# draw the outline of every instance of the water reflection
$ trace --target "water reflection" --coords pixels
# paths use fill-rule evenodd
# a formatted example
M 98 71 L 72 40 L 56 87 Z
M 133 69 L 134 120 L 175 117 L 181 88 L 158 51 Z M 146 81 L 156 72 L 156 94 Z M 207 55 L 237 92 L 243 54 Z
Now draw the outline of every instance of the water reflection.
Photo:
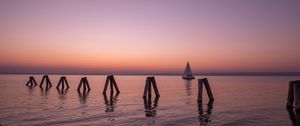
M 292 108 L 287 108 L 288 114 L 289 112 L 289 117 L 292 122 L 293 126 L 300 126 L 300 111 L 294 111 L 294 109 Z
M 48 96 L 51 89 L 52 88 L 46 88 L 45 90 L 42 88 L 40 88 L 41 93 L 40 91 L 41 96 Z
M 89 90 L 81 93 L 82 92 L 78 91 L 77 90 L 78 94 L 79 101 L 82 106 L 86 105 L 87 99 L 90 91 Z
M 104 102 L 106 106 L 105 112 L 107 113 L 108 112 L 114 112 L 115 106 L 116 108 L 116 104 L 118 100 L 119 99 L 117 99 L 119 95 L 119 93 L 116 93 L 115 97 L 113 93 L 111 95 L 110 93 L 110 98 L 108 101 L 107 96 L 106 94 L 103 94 L 104 100 Z
M 58 95 L 59 100 L 60 98 L 60 104 L 59 108 L 63 108 L 63 106 L 65 103 L 66 95 L 68 91 L 68 88 L 64 90 L 63 89 L 61 90 L 57 89 Z
M 202 102 L 198 102 L 198 114 L 199 114 L 198 118 L 200 125 L 205 125 L 209 123 L 210 121 L 211 123 L 211 116 L 213 108 L 213 101 L 210 100 L 207 105 L 207 109 L 208 110 L 204 111 L 203 110 Z
M 193 95 L 192 94 L 192 90 L 191 89 L 192 81 L 190 80 L 185 80 L 185 85 L 187 96 Z
M 81 114 L 83 115 L 86 114 L 87 110 L 85 109 L 89 106 L 86 105 L 88 97 L 90 90 L 86 91 L 83 92 L 77 91 L 78 93 L 79 103 L 80 101 L 81 106 L 80 107 L 82 110 Z
M 156 109 L 158 105 L 159 99 L 159 97 L 156 97 L 154 100 L 153 104 L 152 106 L 152 101 L 151 97 L 148 97 L 148 100 L 147 98 L 143 98 L 144 102 L 145 114 L 146 112 L 145 116 L 148 117 L 155 117 L 157 113 L 157 110 Z

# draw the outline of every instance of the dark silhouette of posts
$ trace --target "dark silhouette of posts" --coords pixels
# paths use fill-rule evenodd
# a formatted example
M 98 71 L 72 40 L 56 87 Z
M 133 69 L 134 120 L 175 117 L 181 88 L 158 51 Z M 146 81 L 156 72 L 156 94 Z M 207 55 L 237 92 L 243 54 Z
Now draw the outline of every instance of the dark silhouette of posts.
M 203 87 L 203 83 L 205 87 L 209 98 L 209 101 L 214 101 L 214 99 L 210 86 L 208 81 L 207 78 L 202 78 L 204 79 L 198 79 L 198 102 L 202 102 Z
M 45 80 L 46 82 L 46 89 L 50 88 L 51 86 L 52 88 L 52 85 L 48 76 L 49 75 L 44 75 L 41 82 L 39 86 L 40 88 L 44 88 L 42 86 L 44 82 Z
M 107 76 L 103 91 L 103 94 L 106 94 L 107 89 L 109 83 L 110 85 L 111 94 L 113 94 L 114 87 L 116 89 L 117 93 L 120 93 L 118 86 L 113 75 L 108 75 L 110 76 Z
M 61 84 L 62 89 L 61 90 L 63 91 L 66 84 L 67 88 L 66 89 L 70 88 L 69 87 L 68 81 L 67 80 L 65 76 L 62 76 L 59 81 L 56 87 L 58 91 Z
M 29 80 L 26 84 L 26 86 L 30 87 L 38 85 L 37 84 L 37 83 L 33 76 L 31 76 L 30 75 Z
M 296 80 L 294 81 L 290 81 L 289 84 L 288 94 L 287 103 L 287 108 L 293 108 L 293 103 L 295 100 L 295 108 L 296 110 L 300 110 L 300 80 Z
M 91 90 L 89 84 L 89 83 L 86 77 L 83 77 L 83 79 L 82 77 L 78 86 L 77 90 L 79 93 L 81 88 L 83 85 L 83 92 L 90 91 Z M 86 90 L 87 89 L 89 90 Z
M 147 94 L 149 95 L 147 96 L 151 98 L 151 85 L 152 85 L 156 95 L 156 97 L 160 97 L 156 82 L 154 77 L 147 77 L 145 86 L 144 91 L 143 98 L 146 98 Z

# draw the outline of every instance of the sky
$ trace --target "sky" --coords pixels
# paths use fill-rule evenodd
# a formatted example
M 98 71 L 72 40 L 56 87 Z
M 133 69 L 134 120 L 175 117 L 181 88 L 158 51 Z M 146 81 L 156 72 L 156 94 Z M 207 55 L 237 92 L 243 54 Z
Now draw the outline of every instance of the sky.
M 300 72 L 300 1 L 292 0 L 225 0 L 208 1 L 190 0 L 153 0 L 149 1 L 143 0 L 56 0 L 43 1 L 37 0 L 0 0 L 0 73 L 41 73 L 112 74 L 175 73 L 182 73 L 188 61 L 194 73 L 221 72 Z

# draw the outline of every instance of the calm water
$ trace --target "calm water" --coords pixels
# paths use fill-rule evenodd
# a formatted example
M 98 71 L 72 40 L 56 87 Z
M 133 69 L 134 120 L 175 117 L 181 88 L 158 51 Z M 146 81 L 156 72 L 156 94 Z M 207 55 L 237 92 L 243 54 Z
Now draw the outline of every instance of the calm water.
M 251 126 L 255 125 L 266 126 L 270 125 L 285 126 L 293 125 L 288 112 L 285 107 L 286 103 L 288 87 L 288 81 L 292 80 L 299 79 L 300 77 L 283 77 L 233 76 L 208 76 L 209 81 L 215 98 L 215 101 L 212 107 L 207 107 L 207 96 L 204 90 L 203 112 L 201 115 L 201 107 L 197 102 L 197 81 L 193 80 L 189 82 L 182 80 L 180 76 L 156 76 L 156 79 L 161 97 L 157 99 L 152 98 L 152 106 L 145 109 L 145 103 L 142 97 L 146 78 L 146 76 L 115 76 L 116 80 L 121 91 L 119 95 L 112 95 L 108 92 L 106 99 L 102 92 L 105 82 L 106 76 L 87 76 L 89 82 L 92 90 L 86 94 L 79 94 L 76 90 L 81 77 L 84 76 L 74 75 L 67 75 L 70 86 L 70 90 L 60 94 L 55 88 L 60 76 L 52 75 L 49 76 L 53 86 L 49 91 L 42 90 L 37 86 L 33 88 L 28 88 L 25 85 L 28 80 L 29 75 L 0 75 L 0 124 L 3 125 L 120 125 L 124 126 L 157 125 L 207 125 L 218 126 L 222 125 L 235 126 Z M 35 78 L 39 84 L 42 77 L 41 75 L 35 75 Z

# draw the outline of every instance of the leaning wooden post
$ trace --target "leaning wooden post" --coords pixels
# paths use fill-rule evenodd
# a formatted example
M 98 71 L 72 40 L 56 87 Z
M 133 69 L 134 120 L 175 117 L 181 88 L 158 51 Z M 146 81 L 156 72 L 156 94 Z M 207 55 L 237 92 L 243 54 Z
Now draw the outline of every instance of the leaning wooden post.
M 295 105 L 295 109 L 296 111 L 300 111 L 300 80 L 298 81 L 294 81 L 294 95 Z
M 80 89 L 83 83 L 83 79 L 81 79 L 78 86 L 77 91 L 80 92 Z
M 89 90 L 91 90 L 89 83 L 86 77 L 85 78 L 85 82 L 86 86 L 88 89 Z
M 287 106 L 285 107 L 289 108 L 293 108 L 294 96 L 294 90 L 293 81 L 290 81 L 289 84 L 288 95 L 287 102 Z
M 153 76 L 152 80 L 153 86 L 156 96 L 156 97 L 160 97 L 160 96 L 156 82 L 155 78 Z
M 118 94 L 119 92 L 120 94 L 120 91 L 117 84 L 113 75 L 111 75 L 111 81 L 112 81 L 115 88 Z
M 203 88 L 203 80 L 202 79 L 198 79 L 198 102 L 201 102 L 202 104 L 202 100 Z
M 147 98 L 146 97 L 148 91 L 150 80 L 150 79 L 151 78 L 147 77 L 144 90 L 143 98 Z
M 160 97 L 159 92 L 157 87 L 156 82 L 154 77 L 147 77 L 145 86 L 144 91 L 143 97 L 146 98 L 148 92 L 148 97 L 151 97 L 151 86 L 152 84 L 155 91 L 156 97 Z
M 204 78 L 202 79 L 206 89 L 208 96 L 210 101 L 214 101 L 214 99 L 210 86 L 208 81 L 207 78 Z
M 108 85 L 110 77 L 108 75 L 106 79 L 106 80 L 103 91 L 103 94 L 106 94 L 106 92 Z
M 39 86 L 41 88 L 43 88 L 42 85 L 44 82 L 45 80 L 46 82 L 46 88 L 52 87 L 52 85 L 48 76 L 49 75 L 44 75 L 41 82 Z

